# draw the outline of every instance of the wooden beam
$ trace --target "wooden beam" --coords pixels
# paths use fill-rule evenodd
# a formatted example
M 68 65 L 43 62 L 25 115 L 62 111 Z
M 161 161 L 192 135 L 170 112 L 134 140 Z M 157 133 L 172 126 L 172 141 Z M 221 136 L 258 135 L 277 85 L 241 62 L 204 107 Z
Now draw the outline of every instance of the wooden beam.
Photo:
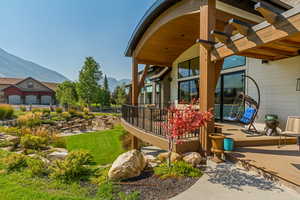
M 138 64 L 135 58 L 132 58 L 132 101 L 131 99 L 132 105 L 138 105 L 138 93 L 139 95 L 138 88 L 139 90 L 138 85 Z
M 200 43 L 200 61 L 199 65 L 200 75 L 199 87 L 200 93 L 200 111 L 207 111 L 214 107 L 215 77 L 214 79 L 215 73 L 215 65 L 211 61 L 211 49 L 206 47 L 203 43 Z M 216 0 L 201 0 L 200 3 L 200 35 L 200 40 L 205 41 L 213 41 L 213 38 L 211 34 L 210 35 L 211 31 L 215 29 L 216 17 L 215 19 L 216 13 Z M 209 134 L 214 132 L 214 121 L 208 123 L 203 127 L 201 128 L 200 133 L 200 143 L 202 151 L 207 155 L 209 155 L 211 146 L 209 138 Z
M 244 53 L 240 53 L 237 55 L 244 56 L 258 59 L 262 59 L 271 61 L 276 60 L 276 56 L 265 55 L 257 53 L 249 52 L 242 52 Z
M 263 22 L 253 27 L 251 33 L 246 37 L 242 35 L 238 34 L 231 37 L 232 43 L 233 48 L 225 45 L 219 44 L 215 45 L 215 48 L 213 52 L 212 58 L 213 62 L 215 60 L 222 59 L 229 56 L 236 54 L 240 54 L 249 50 L 266 45 L 270 45 L 274 43 L 280 42 L 284 40 L 289 40 L 289 37 L 294 37 L 292 38 L 300 37 L 300 7 L 296 7 L 281 14 L 285 19 L 283 24 L 283 22 L 275 26 L 271 26 L 268 22 Z
M 300 49 L 300 42 L 293 41 L 287 40 L 282 40 L 280 41 L 276 41 L 275 43 L 280 45 L 283 46 L 289 47 L 291 48 Z
M 225 44 L 229 42 L 228 41 L 230 40 L 230 35 L 226 34 L 226 33 L 214 30 L 212 30 L 211 33 L 213 37 L 219 41 Z
M 214 88 L 216 88 L 221 72 L 223 67 L 224 61 L 224 59 L 216 61 L 215 65 L 214 63 L 215 67 L 215 74 L 214 78 L 215 78 Z
M 278 8 L 277 8 L 274 6 L 262 1 L 262 2 L 257 3 L 255 6 L 255 10 L 261 13 L 261 14 L 266 20 L 268 22 L 271 24 L 274 24 L 280 21 L 280 17 L 283 10 L 281 10 Z
M 142 88 L 143 88 L 145 83 L 145 79 L 148 73 L 148 68 L 149 70 L 150 65 L 146 64 L 148 65 L 145 65 L 145 67 L 143 71 L 142 75 L 139 81 L 139 89 L 138 87 L 139 92 L 139 94 Z
M 228 24 L 232 26 L 241 34 L 245 36 L 247 36 L 249 32 L 251 29 L 251 24 L 247 23 L 237 19 L 230 19 L 228 23 Z
M 217 43 L 208 40 L 198 39 L 197 38 L 196 43 L 200 43 L 201 45 L 202 46 L 208 50 L 211 50 L 215 47 L 213 46 Z
M 168 63 L 152 60 L 136 59 L 139 64 L 152 65 L 167 67 L 172 67 L 172 63 Z
M 296 52 L 292 52 L 279 49 L 268 47 L 261 47 L 256 50 L 260 51 L 258 50 L 265 52 L 266 54 L 269 53 L 274 54 L 278 56 L 282 56 L 291 57 L 296 56 L 299 54 Z

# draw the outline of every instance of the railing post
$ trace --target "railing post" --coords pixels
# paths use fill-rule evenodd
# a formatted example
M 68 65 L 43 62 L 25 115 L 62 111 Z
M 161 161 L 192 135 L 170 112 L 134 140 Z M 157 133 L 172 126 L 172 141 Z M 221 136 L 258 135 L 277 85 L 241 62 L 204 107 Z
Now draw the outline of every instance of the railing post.
M 153 125 L 152 122 L 153 124 L 152 117 L 152 109 L 150 107 L 150 130 L 152 133 Z

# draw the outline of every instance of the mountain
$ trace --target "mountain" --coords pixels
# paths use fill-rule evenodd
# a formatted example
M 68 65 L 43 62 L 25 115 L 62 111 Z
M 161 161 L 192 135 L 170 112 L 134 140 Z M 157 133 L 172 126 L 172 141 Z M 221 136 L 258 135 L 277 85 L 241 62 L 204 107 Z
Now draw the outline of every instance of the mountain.
M 122 86 L 121 85 L 130 83 L 132 81 L 129 79 L 122 79 L 118 80 L 115 78 L 111 77 L 107 77 L 109 88 L 111 92 L 115 90 L 114 89 L 118 86 Z M 103 84 L 103 78 L 101 81 L 101 84 Z
M 0 48 L 0 77 L 22 78 L 31 77 L 40 81 L 51 82 L 62 82 L 69 79 L 59 73 L 52 70 L 46 68 L 30 61 L 28 61 L 13 55 Z

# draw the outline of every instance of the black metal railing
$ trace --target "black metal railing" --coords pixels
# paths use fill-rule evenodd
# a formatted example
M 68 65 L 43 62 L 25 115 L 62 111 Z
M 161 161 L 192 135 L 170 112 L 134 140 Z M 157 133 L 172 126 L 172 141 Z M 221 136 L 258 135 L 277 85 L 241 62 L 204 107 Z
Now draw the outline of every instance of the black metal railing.
M 146 107 L 142 106 L 124 105 L 122 107 L 122 118 L 128 123 L 148 133 L 162 137 L 167 138 L 168 134 L 167 129 L 166 131 L 164 127 L 168 122 L 168 109 L 164 108 Z M 187 139 L 194 138 L 198 137 L 199 133 L 199 129 L 194 132 L 185 134 L 178 139 Z

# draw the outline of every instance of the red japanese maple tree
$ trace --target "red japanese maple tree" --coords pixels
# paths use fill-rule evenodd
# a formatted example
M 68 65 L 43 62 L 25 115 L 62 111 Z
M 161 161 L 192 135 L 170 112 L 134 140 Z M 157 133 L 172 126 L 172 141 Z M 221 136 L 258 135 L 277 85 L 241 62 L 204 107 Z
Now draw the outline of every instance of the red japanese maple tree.
M 205 124 L 213 119 L 213 116 L 212 109 L 206 112 L 202 112 L 200 111 L 196 108 L 194 103 L 192 101 L 192 103 L 188 105 L 181 109 L 177 108 L 173 106 L 168 109 L 168 113 L 167 120 L 168 121 L 164 122 L 163 126 L 167 134 L 169 143 L 169 164 L 170 166 L 170 161 L 171 153 L 173 150 L 174 144 L 177 144 L 182 142 L 181 138 L 185 135 L 191 133 L 192 133 L 201 127 L 203 127 Z

